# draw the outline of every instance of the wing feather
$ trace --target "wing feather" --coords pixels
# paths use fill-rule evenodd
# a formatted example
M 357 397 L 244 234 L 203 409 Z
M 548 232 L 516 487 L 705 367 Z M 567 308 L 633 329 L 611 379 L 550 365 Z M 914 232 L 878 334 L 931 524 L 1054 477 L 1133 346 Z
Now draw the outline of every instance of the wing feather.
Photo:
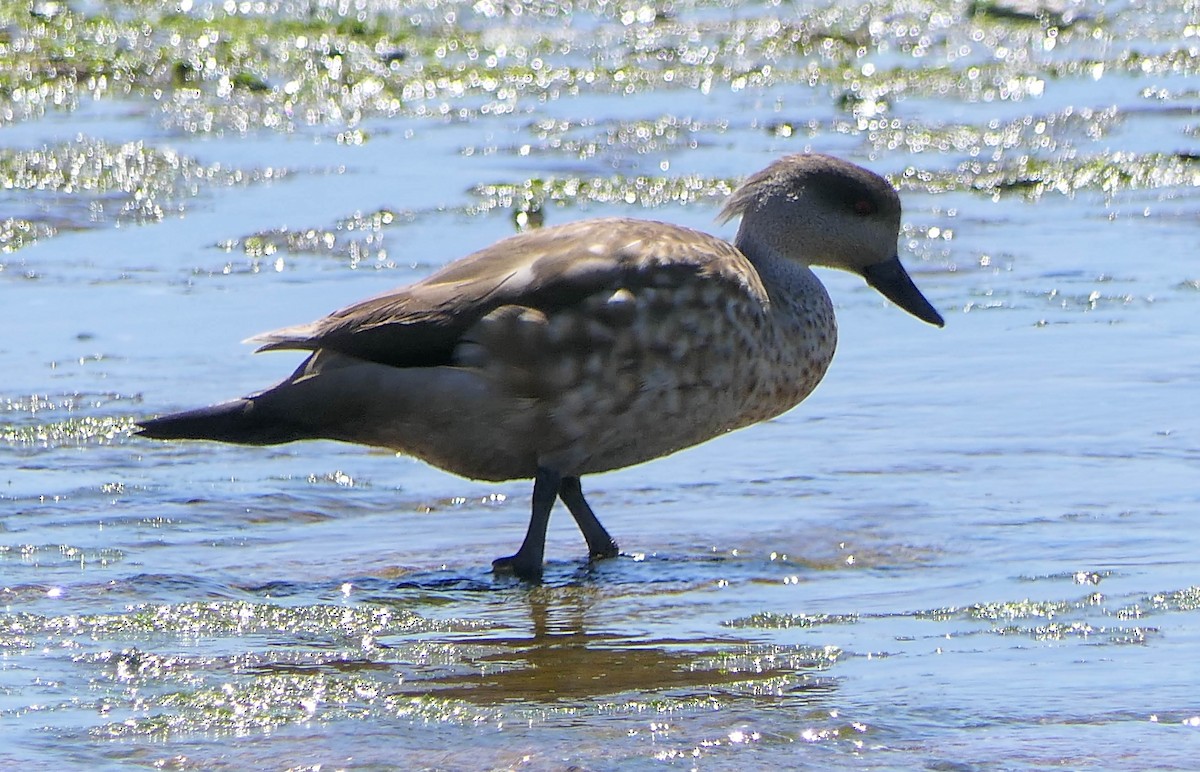
M 746 258 L 729 243 L 698 231 L 651 221 L 612 218 L 577 222 L 509 237 L 453 263 L 421 281 L 354 304 L 311 323 L 268 332 L 250 339 L 261 351 L 285 349 L 315 350 L 326 349 L 361 359 L 398 367 L 421 367 L 451 364 L 454 349 L 464 333 L 483 317 L 501 306 L 517 305 L 549 312 L 576 304 L 594 293 L 622 288 L 668 286 L 690 278 L 729 285 L 766 303 L 767 297 L 757 273 Z

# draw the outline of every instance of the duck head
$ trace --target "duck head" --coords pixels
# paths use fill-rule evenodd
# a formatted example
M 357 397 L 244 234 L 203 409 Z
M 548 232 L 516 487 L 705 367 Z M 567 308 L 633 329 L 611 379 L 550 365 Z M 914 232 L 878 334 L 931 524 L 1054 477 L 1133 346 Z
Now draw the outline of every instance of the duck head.
M 808 266 L 814 265 L 845 270 L 863 276 L 867 283 L 901 308 L 927 323 L 944 327 L 944 320 L 917 288 L 897 256 L 901 206 L 896 189 L 881 176 L 854 164 L 828 155 L 807 153 L 785 156 L 747 179 L 733 194 L 720 214 L 722 222 L 740 214 L 742 219 L 735 243 L 752 261 L 763 259 L 786 259 Z

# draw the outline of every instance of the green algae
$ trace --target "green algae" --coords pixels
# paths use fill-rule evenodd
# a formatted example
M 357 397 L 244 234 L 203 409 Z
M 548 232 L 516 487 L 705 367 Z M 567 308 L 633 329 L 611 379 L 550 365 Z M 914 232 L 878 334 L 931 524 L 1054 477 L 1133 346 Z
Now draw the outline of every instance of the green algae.
M 19 563 L 30 566 L 41 567 L 76 566 L 81 568 L 94 567 L 105 567 L 124 561 L 125 555 L 123 550 L 112 548 L 87 548 L 65 544 L 23 544 L 19 545 L 0 545 L 0 562 Z
M 384 674 L 354 675 L 311 672 L 262 675 L 251 681 L 232 680 L 222 684 L 178 689 L 159 698 L 143 697 L 126 703 L 141 715 L 91 728 L 90 735 L 100 738 L 167 738 L 180 735 L 237 736 L 274 730 L 292 724 L 335 724 L 342 721 L 399 720 L 420 725 L 482 726 L 498 732 L 510 725 L 523 726 L 601 719 L 670 720 L 732 708 L 763 696 L 774 696 L 786 687 L 782 682 L 769 691 L 733 687 L 700 695 L 683 693 L 652 698 L 601 699 L 530 705 L 513 700 L 482 703 L 437 693 L 411 694 L 396 690 L 397 680 Z M 144 659 L 135 654 L 133 658 L 139 667 Z M 668 727 L 664 722 L 660 730 L 664 735 Z M 111 701 L 123 708 L 124 700 Z
M 20 447 L 35 447 L 43 449 L 92 445 L 106 445 L 121 441 L 136 428 L 136 418 L 127 415 L 85 414 L 94 411 L 110 411 L 116 408 L 141 403 L 141 395 L 95 392 L 83 392 L 67 394 L 33 394 L 0 398 L 0 416 L 6 416 L 8 421 L 0 422 L 0 443 Z
M 0 223 L 0 252 L 11 253 L 45 238 L 58 234 L 58 229 L 49 223 L 23 218 L 16 218 L 10 217 Z M 0 271 L 4 267 L 0 265 Z
M 1193 587 L 1178 591 L 1160 593 L 1143 599 L 1145 606 L 1140 603 L 1125 603 L 1096 592 L 1075 600 L 1039 600 L 1027 599 L 981 603 L 963 607 L 950 607 L 916 612 L 913 618 L 934 621 L 964 620 L 969 622 L 978 621 L 990 623 L 987 631 L 967 630 L 958 635 L 989 633 L 1001 636 L 1019 636 L 1038 641 L 1078 640 L 1085 643 L 1115 645 L 1140 645 L 1160 633 L 1159 628 L 1142 624 L 1130 625 L 1124 623 L 1171 611 L 1191 611 L 1200 608 L 1200 604 L 1190 605 L 1190 600 L 1199 596 Z M 1106 620 L 1117 620 L 1115 625 Z
M 290 174 L 286 169 L 235 169 L 219 163 L 204 163 L 166 147 L 154 147 L 140 141 L 117 143 L 80 136 L 68 142 L 35 149 L 0 148 L 0 190 L 24 194 L 27 205 L 39 210 L 38 216 L 10 220 L 0 227 L 0 249 L 10 252 L 62 231 L 90 229 L 109 224 L 148 224 L 184 213 L 191 200 L 212 188 L 240 186 L 282 180 Z
M 1048 601 L 1024 599 L 1019 601 L 996 602 L 976 604 L 965 609 L 965 613 L 969 618 L 987 621 L 1008 621 L 1020 619 L 1042 618 L 1051 619 L 1078 607 L 1077 603 L 1064 601 Z
M 1001 161 L 964 161 L 951 170 L 940 171 L 910 166 L 891 180 L 903 190 L 917 190 L 929 193 L 964 191 L 985 194 L 995 198 L 1014 194 L 1033 201 L 1050 193 L 1071 196 L 1093 192 L 1107 197 L 1133 190 L 1200 186 L 1200 163 L 1189 154 L 1114 152 L 1092 156 L 1080 154 L 1071 158 L 1045 158 L 1025 153 L 1016 156 L 1000 155 Z M 617 204 L 651 209 L 669 205 L 705 204 L 715 205 L 724 201 L 740 179 L 697 176 L 614 175 L 607 177 L 584 177 L 578 176 L 531 178 L 516 182 L 478 185 L 471 191 L 478 203 L 467 213 L 484 213 L 498 208 L 537 212 L 551 206 L 562 208 Z M 941 141 L 952 142 L 957 135 L 964 144 L 974 147 L 978 144 L 1028 148 L 1029 143 L 1011 138 L 1024 128 L 1042 134 L 1046 121 L 1023 118 L 1004 130 L 959 129 L 923 130 L 919 136 L 898 129 L 896 134 L 928 151 Z M 945 139 L 934 140 L 935 134 Z
M 1021 637 L 1042 642 L 1076 640 L 1084 643 L 1115 645 L 1142 644 L 1159 633 L 1158 628 L 1144 625 L 1128 625 L 1123 622 L 1166 610 L 1195 610 L 1187 604 L 1200 596 L 1193 588 L 1176 593 L 1161 593 L 1146 599 L 1151 610 L 1144 613 L 1138 605 L 1110 608 L 1108 599 L 1098 592 L 1079 600 L 1041 600 L 1027 599 L 979 603 L 963 607 L 950 607 L 906 613 L 870 614 L 798 614 L 762 612 L 722 623 L 727 627 L 771 630 L 817 628 L 829 625 L 864 623 L 877 618 L 922 620 L 937 622 L 987 622 L 988 628 L 967 627 L 949 634 L 949 638 L 987 634 L 1002 637 Z M 1113 618 L 1123 623 L 1111 624 L 1101 620 Z
M 1186 612 L 1200 610 L 1200 586 L 1193 586 L 1189 588 L 1153 594 L 1148 600 L 1156 610 Z
M 807 683 L 808 674 L 829 668 L 842 657 L 837 648 L 768 644 L 727 644 L 714 647 L 679 646 L 677 641 L 604 644 L 592 636 L 513 637 L 480 621 L 432 620 L 393 606 L 281 605 L 244 601 L 136 605 L 118 613 L 46 615 L 17 611 L 0 617 L 0 649 L 12 658 L 33 650 L 60 651 L 91 676 L 90 704 L 105 718 L 89 730 L 97 738 L 167 737 L 180 734 L 241 735 L 299 723 L 388 718 L 456 725 L 522 723 L 594 716 L 666 716 L 719 709 L 748 699 L 785 694 Z
M 985 17 L 1006 22 L 1027 23 L 1049 28 L 1068 27 L 1080 20 L 1076 9 L 1055 8 L 1048 5 L 1003 3 L 990 0 L 972 0 L 967 12 L 968 18 Z
M 384 208 L 372 212 L 357 212 L 340 219 L 332 227 L 280 228 L 260 231 L 240 238 L 223 240 L 217 246 L 226 252 L 240 251 L 252 260 L 251 271 L 261 270 L 263 261 L 269 261 L 271 268 L 277 271 L 285 269 L 282 254 L 320 256 L 344 261 L 352 270 L 364 264 L 387 268 L 395 267 L 388 257 L 384 234 L 392 228 L 413 220 L 417 215 L 413 213 L 398 213 Z
M 530 142 L 505 149 L 519 156 L 547 155 L 566 156 L 582 160 L 619 154 L 623 156 L 641 156 L 694 148 L 706 140 L 706 135 L 720 134 L 728 128 L 728 120 L 707 121 L 668 114 L 651 119 L 612 121 L 549 119 L 536 120 L 529 126 Z M 463 150 L 465 155 L 488 152 L 487 148 L 468 147 Z
M 1103 138 L 1121 125 L 1124 116 L 1115 108 L 1096 109 L 1071 107 L 1056 113 L 1041 115 L 1027 115 L 1007 121 L 993 119 L 984 125 L 962 124 L 934 124 L 888 116 L 853 123 L 844 121 L 836 123 L 827 130 L 844 134 L 864 133 L 872 147 L 882 150 L 903 150 L 908 153 L 968 153 L 971 157 L 1001 160 L 1010 152 L 1048 156 L 1064 153 L 1078 154 L 1077 147 Z M 824 126 L 813 128 L 819 131 L 826 130 Z
M 1127 11 L 1066 20 L 1042 9 L 1016 16 L 998 4 L 975 3 L 964 21 L 964 4 L 873 2 L 816 11 L 810 20 L 773 22 L 788 6 L 675 3 L 668 14 L 644 13 L 646 5 L 584 1 L 573 3 L 510 4 L 434 2 L 410 5 L 351 4 L 347 17 L 333 3 L 257 4 L 264 14 L 225 13 L 222 5 L 171 15 L 154 3 L 66 5 L 41 20 L 14 16 L 0 40 L 0 77 L 0 124 L 105 98 L 143 104 L 170 134 L 333 131 L 344 145 L 369 141 L 359 122 L 372 117 L 415 116 L 437 121 L 478 121 L 584 93 L 673 96 L 689 88 L 733 92 L 788 88 L 773 117 L 748 127 L 782 152 L 832 141 L 852 152 L 909 152 L 914 170 L 892 178 L 907 192 L 1039 199 L 1048 195 L 1111 195 L 1195 184 L 1195 158 L 1183 153 L 1124 155 L 1086 145 L 1117 141 L 1132 111 L 1107 107 L 1042 108 L 1042 101 L 1061 81 L 1194 74 L 1194 51 L 1163 33 L 1128 42 L 1145 14 L 1171 14 L 1171 3 L 1148 3 Z M 39 674 L 60 664 L 80 676 L 74 697 L 29 697 L 29 702 L 92 715 L 94 736 L 140 752 L 163 738 L 265 736 L 282 727 L 362 721 L 500 728 L 556 721 L 573 740 L 636 728 L 655 735 L 654 760 L 694 765 L 700 752 L 737 744 L 730 730 L 671 746 L 667 721 L 704 714 L 762 717 L 813 683 L 806 676 L 855 656 L 835 648 L 638 639 L 635 628 L 662 610 L 606 623 L 635 629 L 630 640 L 579 633 L 574 652 L 563 638 L 531 642 L 523 629 L 504 642 L 471 630 L 447 640 L 418 640 L 444 631 L 434 623 L 381 625 L 370 615 L 347 619 L 331 611 L 273 612 L 253 604 L 200 609 L 183 604 L 88 616 L 25 616 L 25 628 L 3 639 L 10 665 L 25 651 Z M 737 178 L 679 178 L 679 155 L 699 145 L 738 145 L 747 117 L 714 120 L 674 117 L 604 122 L 533 118 L 509 145 L 463 149 L 528 157 L 557 176 L 524 170 L 474 191 L 475 204 L 443 210 L 457 216 L 515 209 L 532 225 L 551 208 L 718 206 Z M 991 645 L 1027 651 L 1036 645 L 1155 644 L 1156 630 L 1142 619 L 1196 610 L 1196 590 L 1188 588 L 1126 598 L 1020 599 L 893 615 L 893 620 L 937 624 L 932 637 L 987 636 Z M 40 219 L 24 211 L 0 224 L 0 249 L 11 251 L 64 231 L 118 221 L 149 224 L 187 209 L 195 196 L 238 181 L 165 182 L 143 209 L 138 190 L 101 171 L 66 182 L 19 189 L 32 202 L 49 195 L 66 205 Z M 322 220 L 310 227 L 262 229 L 217 245 L 268 271 L 283 256 L 387 267 L 392 228 L 435 212 L 395 213 L 384 210 Z M 799 614 L 799 604 L 731 619 L 725 628 L 832 638 L 844 623 L 866 638 L 874 621 L 870 614 Z M 16 446 L 64 447 L 118 441 L 122 433 L 95 427 L 21 415 L 0 436 Z M 12 546 L 0 562 L 102 566 L 104 549 L 41 544 Z M 869 733 L 861 725 L 808 715 L 781 743 L 855 739 Z M 954 103 L 1004 102 L 1004 118 L 974 125 L 923 121 Z M 103 407 L 59 396 L 12 399 L 18 413 Z M 1145 108 L 1189 110 L 1194 91 L 1154 87 Z M 649 584 L 645 589 L 579 590 L 613 601 L 673 591 Z M 394 612 L 447 607 L 453 600 L 390 601 Z M 46 595 L 46 587 L 30 587 L 2 597 L 15 608 Z M 949 239 L 941 225 L 906 225 L 905 237 Z M 565 663 L 577 669 L 576 683 L 553 684 L 546 669 Z M 203 765 L 163 747 L 161 765 Z M 836 104 L 832 119 L 796 96 L 812 89 L 816 105 Z M 345 485 L 335 473 L 308 479 L 315 486 Z M 67 26 L 76 32 L 26 34 L 33 26 Z M 563 29 L 585 17 L 591 26 L 568 37 Z M 166 153 L 170 140 L 147 142 L 150 154 Z M 946 55 L 964 45 L 972 51 L 949 64 Z M 23 4 L 8 4 L 0 14 L 24 12 Z
M 961 619 L 974 621 L 1003 622 L 1032 619 L 1050 619 L 1094 605 L 1084 601 L 1052 601 L 1023 599 L 1015 601 L 1002 601 L 979 603 L 963 607 L 949 607 L 915 612 L 914 617 L 919 619 L 938 620 Z M 1089 596 L 1089 601 L 1093 599 L 1099 596 Z
M 660 15 L 605 2 L 523 4 L 520 14 L 502 5 L 450 2 L 348 5 L 319 2 L 136 4 L 101 2 L 80 8 L 54 3 L 43 13 L 8 5 L 0 13 L 0 121 L 37 118 L 49 109 L 74 110 L 83 99 L 124 99 L 156 105 L 164 122 L 177 131 L 214 135 L 338 126 L 337 141 L 360 145 L 369 136 L 358 127 L 369 116 L 475 120 L 582 93 L 625 94 L 695 90 L 765 90 L 792 84 L 825 91 L 844 115 L 831 121 L 772 120 L 762 127 L 779 137 L 855 134 L 877 149 L 965 153 L 973 158 L 950 170 L 911 168 L 896 180 L 907 189 L 1037 197 L 1050 193 L 1102 192 L 1196 183 L 1195 168 L 1185 156 L 1080 153 L 1078 145 L 1104 137 L 1125 115 L 1112 108 L 1078 108 L 981 125 L 923 125 L 903 103 L 931 99 L 978 103 L 1040 99 L 1048 83 L 1126 73 L 1142 76 L 1195 73 L 1195 52 L 1132 10 L 1078 14 L 1049 7 L 977 2 L 953 12 L 939 2 L 881 3 L 810 9 L 800 18 L 755 8 L 745 16 L 708 13 L 721 4 L 683 3 Z M 72 146 L 0 153 L 0 180 L 7 189 L 56 194 L 70 206 L 0 220 L 0 250 L 10 252 L 62 232 L 112 222 L 154 222 L 178 212 L 221 172 L 253 181 L 276 179 L 283 171 L 222 170 L 175 157 L 166 147 L 92 147 L 83 139 Z M 517 211 L 518 227 L 534 224 L 548 202 L 558 206 L 611 203 L 649 207 L 722 199 L 737 180 L 701 180 L 668 173 L 658 176 L 556 177 L 480 185 L 472 215 L 501 206 Z M 667 116 L 596 127 L 560 119 L 537 119 L 528 127 L 529 141 L 504 149 L 517 155 L 544 154 L 589 159 L 610 155 L 659 155 L 696 147 L 731 129 L 731 121 Z M 331 254 L 357 268 L 364 260 L 388 266 L 385 250 L 370 237 L 328 240 L 335 228 L 265 231 L 221 243 L 258 262 L 274 253 Z
M 833 624 L 852 624 L 858 621 L 858 616 L 854 614 L 798 614 L 767 612 L 758 613 L 728 621 L 723 623 L 726 627 L 737 628 L 776 629 L 807 628 Z
M 607 177 L 582 177 L 576 176 L 529 179 L 513 183 L 496 183 L 477 186 L 471 191 L 478 203 L 469 211 L 483 213 L 496 209 L 541 210 L 553 205 L 562 208 L 575 206 L 584 207 L 594 204 L 618 204 L 651 208 L 697 202 L 714 204 L 725 200 L 736 186 L 737 179 L 710 178 L 700 175 L 677 176 L 615 175 Z
M 79 614 L 52 616 L 16 611 L 0 617 L 0 648 L 17 636 L 45 640 L 58 640 L 69 637 L 94 641 L 152 639 L 215 639 L 250 636 L 289 636 L 299 641 L 347 647 L 355 651 L 368 652 L 379 650 L 378 637 L 437 632 L 472 631 L 488 627 L 487 623 L 462 621 L 429 621 L 412 612 L 392 608 L 356 607 L 325 605 L 290 606 L 246 601 L 212 601 L 169 604 L 136 604 L 119 613 Z
M 340 114 L 338 100 L 326 101 L 344 88 L 353 93 L 363 80 L 342 79 L 342 61 L 353 58 L 361 65 L 351 71 L 385 68 L 396 61 L 394 54 L 408 25 L 385 14 L 374 14 L 369 21 L 354 21 L 314 7 L 308 14 L 286 14 L 278 3 L 269 14 L 241 14 L 235 6 L 182 13 L 171 11 L 156 3 L 138 3 L 137 13 L 129 13 L 128 4 L 103 3 L 82 12 L 64 5 L 53 16 L 37 16 L 10 5 L 0 20 L 14 30 L 8 43 L 0 47 L 0 95 L 11 105 L 0 120 L 36 117 L 48 107 L 73 108 L 81 97 L 134 96 L 158 100 L 177 96 L 185 106 L 201 96 L 216 103 L 237 101 L 240 94 L 278 99 L 280 111 L 294 109 L 298 98 L 312 109 Z M 422 40 L 414 35 L 409 45 Z
M 1108 153 L 1071 158 L 1049 159 L 1023 154 L 997 161 L 970 161 L 961 163 L 952 171 L 940 172 L 910 167 L 894 181 L 900 188 L 938 193 L 964 191 L 984 193 L 994 198 L 1013 194 L 1033 201 L 1051 193 L 1072 196 L 1085 192 L 1111 196 L 1125 191 L 1174 187 L 1194 187 L 1200 184 L 1200 162 L 1190 154 L 1172 153 L 1135 153 L 1116 151 Z
M 169 739 L 183 736 L 232 737 L 273 732 L 287 726 L 387 720 L 501 731 L 505 726 L 622 719 L 654 720 L 654 730 L 666 738 L 672 721 L 759 704 L 761 700 L 796 700 L 807 691 L 823 689 L 817 676 L 849 656 L 837 646 L 623 639 L 595 633 L 516 635 L 481 621 L 433 620 L 394 605 L 285 605 L 248 601 L 221 601 L 204 603 L 136 604 L 116 613 L 49 616 L 17 611 L 0 618 L 0 648 L 13 658 L 32 650 L 60 651 L 90 676 L 90 695 L 82 702 L 100 718 L 87 732 L 96 739 Z M 1145 645 L 1157 634 L 1156 628 L 1062 618 L 1076 612 L 1104 610 L 1105 598 L 1095 594 L 1073 601 L 1020 600 L 913 613 L 910 618 L 990 622 L 992 636 L 1025 638 L 1042 643 Z M 726 625 L 764 628 L 809 627 L 860 622 L 858 615 L 813 615 L 761 614 Z M 828 722 L 835 715 L 817 712 L 804 722 L 805 741 L 851 739 L 871 730 L 860 722 Z M 1196 587 L 1144 597 L 1153 614 L 1198 609 Z M 530 598 L 566 600 L 576 593 L 595 594 L 596 588 L 542 588 L 532 589 Z M 705 748 L 748 741 L 740 729 L 707 741 Z M 40 709 L 69 709 L 52 703 Z
M 1051 622 L 1043 624 L 1026 626 L 1012 625 L 996 627 L 992 632 L 1002 636 L 1016 635 L 1038 641 L 1064 641 L 1070 639 L 1075 639 L 1088 643 L 1115 645 L 1144 645 L 1150 637 L 1157 635 L 1160 631 L 1155 627 L 1111 625 L 1097 625 L 1084 621 L 1076 621 L 1067 623 Z
M 112 392 L 76 392 L 67 394 L 34 394 L 0 398 L 0 411 L 12 413 L 27 413 L 31 415 L 49 412 L 72 412 L 88 409 L 98 409 L 111 406 L 115 404 L 132 403 L 136 404 L 141 402 L 141 395 L 128 395 Z
M 47 423 L 31 424 L 0 424 L 0 443 L 19 446 L 35 446 L 43 448 L 88 445 L 105 445 L 124 439 L 136 428 L 137 419 L 126 416 L 82 416 Z
M 1139 619 L 1146 616 L 1163 613 L 1180 612 L 1192 612 L 1200 610 L 1200 587 L 1194 586 L 1181 589 L 1155 593 L 1117 610 L 1115 615 L 1123 619 Z
M 742 647 L 728 647 L 698 658 L 696 667 L 726 674 L 767 674 L 809 669 L 826 669 L 838 662 L 845 655 L 842 650 L 834 646 L 815 647 L 809 646 L 789 646 L 778 644 L 755 644 Z
M 518 17 L 499 6 L 445 2 L 394 8 L 386 4 L 355 7 L 322 3 L 184 4 L 178 11 L 140 2 L 134 14 L 123 4 L 101 2 L 79 11 L 63 4 L 51 15 L 35 15 L 11 6 L 0 19 L 12 32 L 0 46 L 0 121 L 35 117 L 48 108 L 72 109 L 83 98 L 135 97 L 158 102 L 172 125 L 188 132 L 290 130 L 321 124 L 354 125 L 373 114 L 463 118 L 510 110 L 521 100 L 545 101 L 586 92 L 625 94 L 684 89 L 741 91 L 791 82 L 830 89 L 849 111 L 921 94 L 972 100 L 1019 99 L 1039 91 L 1045 78 L 1096 77 L 1098 72 L 1194 72 L 1195 58 L 1184 45 L 1146 53 L 1114 46 L 1123 18 L 1100 14 L 1067 19 L 1052 12 L 1015 19 L 996 4 L 976 4 L 957 20 L 940 3 L 895 3 L 812 9 L 799 18 L 756 10 L 744 18 L 702 13 L 708 3 L 684 4 L 663 15 L 632 15 L 608 3 L 526 4 Z M 1035 51 L 1079 48 L 1078 57 L 1039 58 Z M 930 65 L 934 57 L 956 61 L 976 51 L 968 66 Z M 901 58 L 894 66 L 880 66 L 871 61 L 881 55 Z M 498 25 L 509 34 L 490 34 L 486 25 Z M 1032 58 L 1041 74 L 1027 77 Z M 1142 32 L 1153 43 L 1155 26 Z

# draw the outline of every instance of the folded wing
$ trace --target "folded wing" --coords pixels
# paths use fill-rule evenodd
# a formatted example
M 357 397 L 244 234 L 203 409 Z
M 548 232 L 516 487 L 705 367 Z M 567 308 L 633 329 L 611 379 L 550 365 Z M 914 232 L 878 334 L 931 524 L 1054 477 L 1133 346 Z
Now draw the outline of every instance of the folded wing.
M 703 233 L 661 223 L 613 218 L 574 223 L 513 236 L 459 260 L 422 281 L 355 304 L 309 324 L 275 330 L 249 340 L 260 345 L 259 351 L 286 349 L 333 351 L 364 360 L 396 367 L 429 367 L 453 364 L 456 345 L 475 323 L 501 306 L 519 306 L 549 313 L 578 304 L 592 294 L 624 288 L 671 286 L 687 275 L 712 279 L 767 303 L 766 293 L 752 265 L 734 246 Z

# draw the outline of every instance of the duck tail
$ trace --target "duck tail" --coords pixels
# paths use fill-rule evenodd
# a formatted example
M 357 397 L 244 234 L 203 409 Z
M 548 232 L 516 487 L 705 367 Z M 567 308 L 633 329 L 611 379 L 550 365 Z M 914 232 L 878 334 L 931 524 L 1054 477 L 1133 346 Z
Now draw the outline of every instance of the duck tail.
M 251 445 L 273 445 L 310 437 L 301 427 L 287 421 L 258 405 L 254 397 L 237 399 L 207 407 L 175 413 L 139 422 L 137 434 L 144 437 L 161 440 L 184 439 L 199 439 Z

